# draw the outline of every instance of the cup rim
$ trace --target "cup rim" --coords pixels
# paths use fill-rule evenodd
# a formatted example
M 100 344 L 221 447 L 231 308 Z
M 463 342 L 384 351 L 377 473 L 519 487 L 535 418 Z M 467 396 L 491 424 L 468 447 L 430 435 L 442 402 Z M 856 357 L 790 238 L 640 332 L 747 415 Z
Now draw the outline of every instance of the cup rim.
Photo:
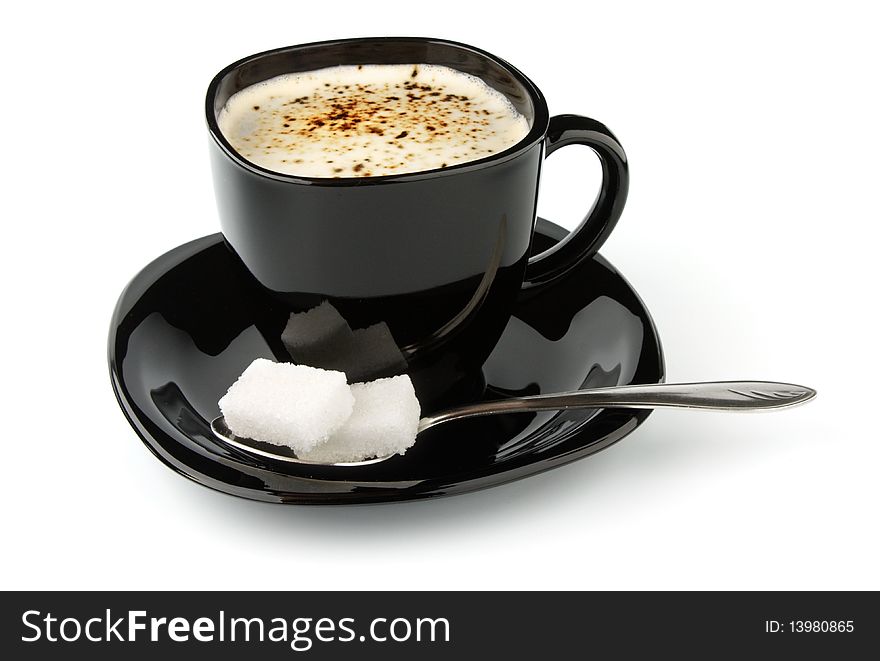
M 479 48 L 459 42 L 431 37 L 397 37 L 366 37 L 326 40 L 271 49 L 247 56 L 227 66 L 215 75 L 207 89 L 205 105 L 206 119 L 210 135 L 223 152 L 238 165 L 256 175 L 284 182 L 323 186 L 365 186 L 408 182 L 466 173 L 494 166 L 511 160 L 528 150 L 544 138 L 549 124 L 549 112 L 545 98 L 535 84 L 523 73 L 506 61 Z M 503 68 L 517 80 L 530 95 L 534 105 L 535 115 L 528 133 L 518 142 L 502 151 L 480 159 L 446 167 L 414 172 L 370 177 L 312 177 L 288 174 L 271 170 L 247 160 L 234 149 L 220 130 L 214 110 L 214 100 L 221 82 L 229 73 L 253 61 L 280 53 L 311 48 L 364 42 L 383 43 L 406 42 L 423 42 L 455 47 L 478 55 Z

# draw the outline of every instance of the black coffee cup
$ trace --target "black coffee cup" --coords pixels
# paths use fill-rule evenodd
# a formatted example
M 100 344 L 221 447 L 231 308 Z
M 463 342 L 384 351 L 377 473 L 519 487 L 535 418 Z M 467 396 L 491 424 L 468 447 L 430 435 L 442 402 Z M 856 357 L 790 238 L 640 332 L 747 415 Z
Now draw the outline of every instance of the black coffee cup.
M 522 287 L 548 286 L 598 250 L 620 217 L 628 191 L 627 161 L 623 148 L 603 123 L 573 114 L 550 117 L 545 99 L 537 87 L 516 68 L 485 51 L 459 43 L 427 38 L 362 38 L 308 44 L 277 49 L 244 58 L 218 73 L 207 90 L 206 111 L 215 189 L 223 236 L 253 277 L 278 301 L 296 315 L 325 302 L 362 343 L 346 340 L 336 348 L 326 337 L 314 360 L 296 354 L 303 346 L 289 347 L 294 361 L 347 370 L 351 381 L 390 375 L 407 369 L 413 378 L 424 409 L 474 396 L 481 386 L 480 368 L 499 339 Z M 405 174 L 360 178 L 310 178 L 273 172 L 248 161 L 234 150 L 218 128 L 217 117 L 232 93 L 278 75 L 346 64 L 414 64 L 444 65 L 479 78 L 505 95 L 530 124 L 529 133 L 514 146 L 485 158 L 440 169 Z M 600 158 L 603 175 L 602 189 L 582 224 L 568 238 L 545 253 L 529 257 L 536 216 L 538 185 L 543 157 L 568 144 L 588 145 Z

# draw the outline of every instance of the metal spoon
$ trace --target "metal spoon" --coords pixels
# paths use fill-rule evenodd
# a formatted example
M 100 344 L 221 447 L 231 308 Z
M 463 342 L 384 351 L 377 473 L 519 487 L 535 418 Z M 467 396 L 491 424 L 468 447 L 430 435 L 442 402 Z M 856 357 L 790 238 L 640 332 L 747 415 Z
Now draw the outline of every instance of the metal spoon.
M 748 411 L 786 408 L 806 402 L 816 396 L 816 390 L 792 384 L 756 381 L 716 382 L 636 385 L 590 389 L 559 393 L 512 398 L 471 404 L 445 410 L 419 420 L 418 433 L 447 422 L 472 417 L 505 413 L 594 408 L 682 408 L 733 411 Z M 227 427 L 222 415 L 211 421 L 211 429 L 218 439 L 248 454 L 290 463 L 329 466 L 356 466 L 373 464 L 389 459 L 392 455 L 354 462 L 326 464 L 299 459 L 292 453 L 287 455 L 255 447 L 251 439 L 237 437 Z

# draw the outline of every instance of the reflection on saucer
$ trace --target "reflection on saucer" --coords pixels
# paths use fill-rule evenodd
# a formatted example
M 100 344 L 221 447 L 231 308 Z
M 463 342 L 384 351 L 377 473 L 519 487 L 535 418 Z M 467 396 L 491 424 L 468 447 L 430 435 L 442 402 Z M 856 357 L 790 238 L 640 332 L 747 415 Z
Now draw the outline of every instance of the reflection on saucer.
M 332 304 L 325 300 L 319 305 L 305 312 L 291 314 L 281 337 L 283 344 L 294 361 L 304 365 L 345 372 L 350 383 L 360 382 L 398 375 L 406 371 L 407 363 L 387 325 L 383 321 L 366 328 L 353 330 Z
M 319 305 L 305 312 L 291 314 L 281 336 L 282 342 L 293 360 L 298 363 L 321 368 L 343 371 L 344 358 L 341 354 L 341 349 L 350 345 L 352 341 L 352 331 L 347 322 L 329 302 L 325 301 Z

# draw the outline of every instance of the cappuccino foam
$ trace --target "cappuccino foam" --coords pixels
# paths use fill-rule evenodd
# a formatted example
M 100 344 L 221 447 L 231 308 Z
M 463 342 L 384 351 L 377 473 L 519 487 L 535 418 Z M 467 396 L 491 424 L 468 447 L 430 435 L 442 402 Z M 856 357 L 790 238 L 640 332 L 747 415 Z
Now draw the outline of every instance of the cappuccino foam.
M 419 64 L 401 65 L 346 65 L 311 71 L 281 75 L 246 88 L 232 95 L 217 117 L 221 131 L 234 149 L 251 162 L 277 172 L 310 177 L 366 177 L 408 173 L 446 167 L 490 156 L 518 143 L 529 131 L 528 121 L 518 113 L 506 97 L 478 78 L 444 66 Z

